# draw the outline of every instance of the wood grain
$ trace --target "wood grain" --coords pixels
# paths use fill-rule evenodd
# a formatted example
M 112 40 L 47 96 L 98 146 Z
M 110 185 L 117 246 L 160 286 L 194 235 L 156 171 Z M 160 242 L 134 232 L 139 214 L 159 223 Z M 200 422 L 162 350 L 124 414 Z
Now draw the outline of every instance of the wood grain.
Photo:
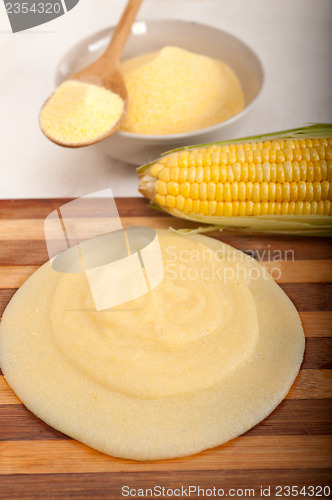
M 282 272 L 277 281 L 299 310 L 306 337 L 306 351 L 300 373 L 284 401 L 265 420 L 242 436 L 224 445 L 193 456 L 175 460 L 151 462 L 136 462 L 113 458 L 93 450 L 50 427 L 32 414 L 13 393 L 0 373 L 0 499 L 107 498 L 121 498 L 121 486 L 128 484 L 135 488 L 145 488 L 160 484 L 170 488 L 195 484 L 207 488 L 254 488 L 256 498 L 260 496 L 259 486 L 294 485 L 332 485 L 332 258 L 332 239 L 252 234 L 231 231 L 211 232 L 212 236 L 236 247 L 261 260 L 268 269 L 277 268 Z M 17 289 L 37 267 L 47 260 L 47 255 L 43 231 L 43 220 L 54 209 L 70 200 L 0 200 L 0 316 Z M 188 224 L 151 209 L 143 198 L 123 198 L 117 200 L 117 207 L 125 225 L 146 225 L 154 227 L 195 227 L 195 224 Z M 101 218 L 106 216 L 103 200 L 94 200 Z M 274 261 L 277 252 L 284 256 L 289 252 L 291 259 Z M 89 215 L 89 207 L 82 206 L 82 215 Z M 272 490 L 270 498 L 275 498 Z

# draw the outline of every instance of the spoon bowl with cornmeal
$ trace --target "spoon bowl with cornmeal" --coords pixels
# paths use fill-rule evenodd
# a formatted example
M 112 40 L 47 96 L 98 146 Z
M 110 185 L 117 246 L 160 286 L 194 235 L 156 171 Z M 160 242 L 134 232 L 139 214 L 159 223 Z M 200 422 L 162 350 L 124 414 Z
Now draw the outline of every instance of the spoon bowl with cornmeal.
M 119 68 L 119 63 L 122 51 L 139 8 L 143 0 L 129 0 L 125 10 L 115 30 L 112 38 L 104 54 L 96 61 L 80 71 L 74 74 L 67 80 L 61 84 L 47 100 L 41 110 L 39 119 L 41 130 L 50 140 L 59 145 L 67 147 L 78 147 L 87 146 L 103 140 L 115 132 L 122 123 L 126 115 L 128 104 L 128 96 L 126 86 Z

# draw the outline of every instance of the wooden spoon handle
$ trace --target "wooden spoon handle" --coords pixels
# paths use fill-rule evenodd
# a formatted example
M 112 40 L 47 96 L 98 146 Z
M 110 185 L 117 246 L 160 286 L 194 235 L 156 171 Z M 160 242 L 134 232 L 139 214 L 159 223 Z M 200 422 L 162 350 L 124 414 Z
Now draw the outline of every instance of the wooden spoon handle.
M 123 48 L 125 44 L 138 11 L 141 5 L 143 0 L 128 0 L 127 5 L 117 26 L 114 32 L 111 40 L 103 56 L 115 64 L 119 62 L 122 52 Z

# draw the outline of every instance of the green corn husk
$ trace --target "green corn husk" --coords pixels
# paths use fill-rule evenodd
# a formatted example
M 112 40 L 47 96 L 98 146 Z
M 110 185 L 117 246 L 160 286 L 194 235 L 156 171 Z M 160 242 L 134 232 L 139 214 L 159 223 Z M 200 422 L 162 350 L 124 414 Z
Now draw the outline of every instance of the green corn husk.
M 299 128 L 286 130 L 278 132 L 247 137 L 199 145 L 194 145 L 176 149 L 163 153 L 160 158 L 137 168 L 140 179 L 140 185 L 139 190 L 147 197 L 151 200 L 150 204 L 155 208 L 168 213 L 176 217 L 199 223 L 201 226 L 195 229 L 184 229 L 179 231 L 184 233 L 203 232 L 214 230 L 221 230 L 225 228 L 242 230 L 254 232 L 267 232 L 285 234 L 317 236 L 332 236 L 332 216 L 326 215 L 272 215 L 250 216 L 224 216 L 193 214 L 188 215 L 181 212 L 175 208 L 161 207 L 155 203 L 153 190 L 151 192 L 145 187 L 149 184 L 145 182 L 144 189 L 142 189 L 142 183 L 148 179 L 149 173 L 149 169 L 163 157 L 172 153 L 186 150 L 204 148 L 215 145 L 222 145 L 280 139 L 286 139 L 327 138 L 332 137 L 332 124 L 318 123 Z

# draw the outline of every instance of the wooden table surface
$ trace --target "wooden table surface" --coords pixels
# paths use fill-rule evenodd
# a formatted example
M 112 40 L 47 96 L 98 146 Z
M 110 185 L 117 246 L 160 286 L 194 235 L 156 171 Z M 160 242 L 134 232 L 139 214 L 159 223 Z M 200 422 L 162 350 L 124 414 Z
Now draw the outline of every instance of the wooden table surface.
M 306 336 L 306 350 L 303 364 L 299 375 L 287 397 L 269 417 L 242 436 L 221 446 L 190 457 L 165 461 L 137 462 L 113 458 L 102 454 L 50 428 L 26 409 L 15 396 L 0 373 L 0 499 L 107 498 L 121 498 L 121 487 L 127 485 L 133 488 L 151 488 L 158 485 L 170 488 L 197 486 L 204 488 L 223 488 L 230 497 L 229 488 L 255 488 L 255 498 L 261 497 L 260 486 L 271 487 L 270 498 L 280 498 L 275 496 L 277 485 L 301 486 L 318 485 L 332 487 L 332 298 L 332 239 L 247 234 L 226 231 L 210 235 L 263 259 L 265 265 L 282 269 L 279 284 L 292 300 L 300 313 Z M 54 209 L 69 200 L 56 200 L 12 200 L 0 201 L 0 315 L 17 289 L 35 269 L 47 260 L 42 221 Z M 169 217 L 151 209 L 142 198 L 122 198 L 116 201 L 124 225 L 146 225 L 154 227 L 189 227 L 186 222 Z M 272 262 L 279 250 L 282 255 L 286 250 L 294 252 L 294 259 L 283 262 Z M 300 498 L 312 498 L 308 492 Z M 237 492 L 233 498 L 246 496 Z M 199 498 L 194 492 L 190 498 Z

